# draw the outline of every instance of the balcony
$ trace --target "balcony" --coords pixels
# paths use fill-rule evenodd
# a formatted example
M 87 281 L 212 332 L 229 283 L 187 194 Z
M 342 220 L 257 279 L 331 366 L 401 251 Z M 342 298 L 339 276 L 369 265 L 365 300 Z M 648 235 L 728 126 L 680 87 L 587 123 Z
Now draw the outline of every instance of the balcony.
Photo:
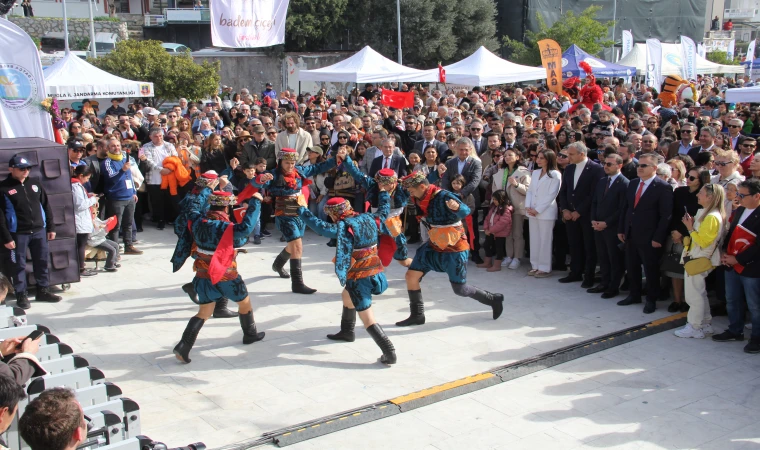
M 724 9 L 724 20 L 732 19 L 733 20 L 741 20 L 754 21 L 759 15 L 760 10 L 756 9 Z
M 210 23 L 210 12 L 208 8 L 201 8 L 197 9 L 187 8 L 163 8 L 163 15 L 145 15 L 145 26 L 164 26 L 168 24 L 187 24 Z

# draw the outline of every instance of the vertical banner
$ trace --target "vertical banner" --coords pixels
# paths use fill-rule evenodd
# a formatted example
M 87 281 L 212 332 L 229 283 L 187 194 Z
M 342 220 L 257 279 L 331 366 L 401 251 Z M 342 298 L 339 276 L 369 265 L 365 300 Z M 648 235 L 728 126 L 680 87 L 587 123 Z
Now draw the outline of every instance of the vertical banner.
M 751 73 L 753 68 L 753 64 L 755 57 L 756 40 L 753 39 L 750 43 L 749 43 L 745 60 L 748 59 L 750 62 L 749 66 L 750 72 Z
M 697 49 L 696 45 L 692 39 L 686 36 L 681 36 L 681 48 L 682 70 L 683 78 L 687 80 L 696 80 L 697 78 L 696 58 L 697 54 Z
M 286 20 L 289 0 L 254 0 L 250 1 L 236 0 L 211 0 L 209 3 L 212 41 L 213 45 L 219 47 L 242 48 L 255 48 L 284 44 Z
M 8 20 L 0 19 L 0 138 L 37 137 L 54 141 L 51 117 L 40 105 L 41 101 L 47 98 L 42 67 L 36 46 L 26 32 Z
M 698 44 L 697 51 L 698 55 L 703 58 L 706 58 L 706 48 L 704 44 L 703 43 L 699 43 L 701 44 Z
M 561 48 L 556 41 L 550 39 L 538 40 L 538 44 L 541 55 L 542 64 L 546 71 L 547 77 L 547 85 L 550 91 L 560 95 L 562 94 L 562 53 Z
M 622 53 L 621 58 L 624 58 L 633 48 L 634 43 L 632 33 L 630 30 L 622 30 Z
M 659 91 L 662 78 L 661 74 L 662 58 L 662 47 L 660 41 L 656 39 L 646 39 L 646 46 L 647 50 L 646 59 L 646 86 L 655 88 Z
M 729 60 L 733 60 L 735 52 L 735 39 L 732 39 L 729 43 L 727 49 L 727 57 Z

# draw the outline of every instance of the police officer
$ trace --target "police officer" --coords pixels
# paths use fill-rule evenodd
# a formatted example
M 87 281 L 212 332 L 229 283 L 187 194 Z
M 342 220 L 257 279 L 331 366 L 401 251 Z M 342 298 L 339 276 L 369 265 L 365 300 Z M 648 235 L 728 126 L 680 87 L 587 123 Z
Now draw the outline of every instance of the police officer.
M 9 162 L 10 175 L 0 183 L 0 241 L 10 252 L 17 303 L 20 308 L 27 309 L 31 307 L 27 294 L 26 277 L 26 249 L 30 250 L 37 288 L 36 301 L 59 302 L 62 298 L 49 292 L 49 284 L 48 261 L 49 257 L 48 240 L 55 239 L 55 226 L 47 196 L 39 180 L 29 177 L 31 164 L 25 157 L 15 154 Z

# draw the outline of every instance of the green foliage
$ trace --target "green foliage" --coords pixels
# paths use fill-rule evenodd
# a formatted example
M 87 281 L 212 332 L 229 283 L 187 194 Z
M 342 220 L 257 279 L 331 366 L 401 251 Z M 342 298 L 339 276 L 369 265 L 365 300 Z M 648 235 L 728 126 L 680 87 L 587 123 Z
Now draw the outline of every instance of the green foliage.
M 35 45 L 38 50 L 41 48 L 41 40 L 39 37 L 31 36 L 30 36 L 33 41 Z
M 608 39 L 609 29 L 614 25 L 613 21 L 603 22 L 597 21 L 597 14 L 601 10 L 601 6 L 590 6 L 579 15 L 575 15 L 571 10 L 565 13 L 549 28 L 541 16 L 537 13 L 539 28 L 537 33 L 529 31 L 526 32 L 525 42 L 520 42 L 505 36 L 503 40 L 504 46 L 511 51 L 510 60 L 522 64 L 536 66 L 541 64 L 541 60 L 537 42 L 543 39 L 551 39 L 556 41 L 564 51 L 573 44 L 578 46 L 590 54 L 598 54 L 603 48 L 611 46 L 613 42 Z
M 210 96 L 217 92 L 220 81 L 220 62 L 209 63 L 207 60 L 200 64 L 195 63 L 189 53 L 171 55 L 163 49 L 160 41 L 151 40 L 147 41 L 126 40 L 117 43 L 115 50 L 105 56 L 87 61 L 108 72 L 130 80 L 153 82 L 155 94 L 153 101 L 154 105 L 158 106 L 168 99 L 176 99 L 182 97 L 197 101 Z
M 80 37 L 78 38 L 70 38 L 70 49 L 74 51 L 87 51 L 90 45 L 90 38 Z
M 121 19 L 118 17 L 102 16 L 98 16 L 93 18 L 94 21 L 113 22 L 121 22 Z
M 349 0 L 290 0 L 286 26 L 286 47 L 298 50 L 308 50 L 324 48 L 328 43 L 332 34 L 341 30 L 342 18 Z
M 723 51 L 715 51 L 706 53 L 706 59 L 717 64 L 726 65 L 737 65 L 741 63 L 741 59 L 737 57 L 733 59 L 728 58 L 727 52 Z

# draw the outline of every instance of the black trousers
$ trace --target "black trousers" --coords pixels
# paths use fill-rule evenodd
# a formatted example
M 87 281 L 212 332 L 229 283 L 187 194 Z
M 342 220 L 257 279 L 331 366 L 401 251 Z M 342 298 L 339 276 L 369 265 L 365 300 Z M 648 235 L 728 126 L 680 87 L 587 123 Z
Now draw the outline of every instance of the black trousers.
M 556 270 L 566 270 L 566 257 L 568 253 L 568 239 L 565 224 L 561 219 L 555 220 L 555 225 L 553 231 L 552 251 L 553 257 L 553 262 L 552 267 Z M 528 238 L 526 234 L 526 246 Z
M 614 226 L 613 229 L 606 229 L 600 232 L 596 231 L 594 233 L 596 248 L 602 279 L 601 284 L 606 288 L 606 292 L 618 292 L 623 274 L 624 270 L 624 256 L 622 251 L 619 246 L 621 243 L 617 236 L 617 230 Z
M 490 258 L 495 256 L 497 260 L 504 260 L 506 253 L 506 237 L 496 237 L 492 234 L 489 235 L 486 235 L 484 244 L 485 256 Z
M 569 221 L 565 222 L 566 229 L 571 258 L 570 269 L 570 276 L 582 276 L 587 280 L 593 280 L 596 266 L 596 248 L 594 240 L 594 233 L 590 221 L 583 217 L 575 221 Z
M 647 281 L 647 295 L 646 300 L 649 302 L 656 302 L 660 294 L 660 261 L 662 252 L 662 248 L 654 248 L 651 244 L 651 240 L 643 242 L 635 242 L 630 237 L 626 240 L 625 253 L 627 270 L 630 289 L 630 296 L 636 298 L 640 298 L 642 291 L 642 264 Z
M 89 237 L 89 233 L 76 233 L 76 242 L 78 254 L 79 266 L 80 270 L 83 270 L 85 267 L 85 255 L 87 242 Z
M 148 194 L 149 194 L 153 220 L 159 223 L 166 222 L 171 215 L 172 205 L 168 189 L 161 189 L 160 185 L 147 185 Z
M 12 234 L 16 247 L 10 253 L 11 261 L 13 265 L 13 273 L 14 290 L 18 293 L 26 293 L 27 288 L 26 271 L 26 252 L 28 247 L 30 252 L 32 261 L 35 280 L 38 288 L 45 288 L 49 287 L 49 251 L 46 230 L 44 229 L 31 234 Z

